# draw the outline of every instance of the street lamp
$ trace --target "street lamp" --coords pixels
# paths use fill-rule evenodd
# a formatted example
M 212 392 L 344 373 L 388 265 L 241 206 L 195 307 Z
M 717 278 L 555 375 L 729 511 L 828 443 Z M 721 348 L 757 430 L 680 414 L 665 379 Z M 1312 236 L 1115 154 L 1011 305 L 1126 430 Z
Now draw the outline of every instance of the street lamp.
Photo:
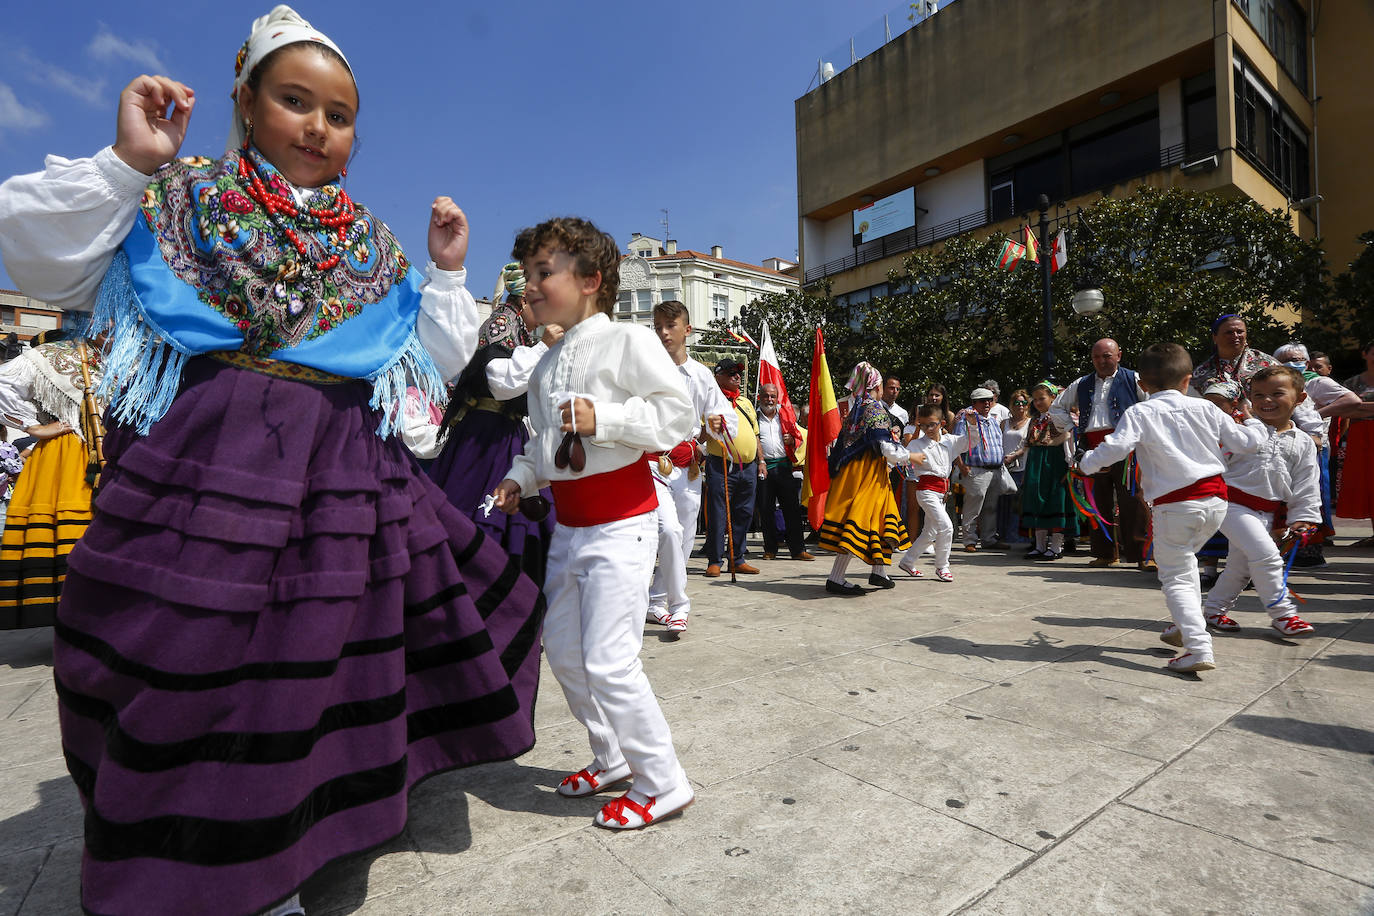
M 1053 337 L 1053 306 L 1051 292 L 1051 270 L 1052 250 L 1049 235 L 1049 198 L 1042 193 L 1039 197 L 1040 219 L 1039 223 L 1040 261 L 1044 334 L 1043 351 L 1044 379 L 1049 379 L 1055 364 Z M 1090 258 L 1084 256 L 1089 268 L 1077 285 L 1071 301 L 1075 314 L 1090 314 L 1098 311 L 1103 307 L 1104 297 L 1094 278 Z M 1090 228 L 1079 209 L 1078 218 L 1080 226 L 1090 232 Z

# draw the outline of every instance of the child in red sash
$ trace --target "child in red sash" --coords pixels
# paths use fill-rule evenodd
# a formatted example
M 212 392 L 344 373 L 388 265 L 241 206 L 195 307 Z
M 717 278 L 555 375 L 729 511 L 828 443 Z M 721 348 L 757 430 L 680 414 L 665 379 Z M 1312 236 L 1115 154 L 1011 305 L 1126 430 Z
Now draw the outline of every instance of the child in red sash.
M 919 536 L 898 561 L 899 568 L 916 578 L 924 578 L 923 573 L 915 568 L 915 563 L 928 547 L 934 544 L 935 577 L 942 582 L 954 581 L 949 562 L 955 528 L 946 510 L 945 500 L 949 490 L 949 479 L 954 457 L 967 449 L 967 436 L 944 432 L 943 408 L 929 403 L 919 406 L 916 426 L 920 435 L 909 442 L 907 447 L 912 456 L 905 475 L 913 486 L 917 502 L 924 514 L 924 524 Z
M 1269 436 L 1263 424 L 1253 418 L 1240 425 L 1207 400 L 1187 396 L 1193 361 L 1181 346 L 1172 343 L 1151 345 L 1141 355 L 1138 380 L 1150 399 L 1128 406 L 1114 431 L 1078 461 L 1083 474 L 1092 474 L 1121 460 L 1135 449 L 1145 498 L 1152 504 L 1153 544 L 1162 591 L 1185 653 L 1169 661 L 1167 667 L 1180 673 L 1215 669 L 1211 638 L 1203 618 L 1196 552 L 1220 526 L 1227 513 L 1224 447 L 1237 454 L 1254 453 Z
M 547 605 L 543 638 L 547 659 L 576 717 L 588 730 L 594 760 L 562 781 L 557 792 L 568 797 L 585 797 L 632 777 L 630 791 L 602 807 L 593 822 L 609 829 L 637 829 L 686 808 L 695 795 L 674 753 L 670 731 L 639 661 L 658 539 L 656 490 L 644 453 L 668 450 L 687 439 L 699 422 L 675 364 L 649 328 L 609 319 L 617 297 L 619 253 L 615 241 L 586 220 L 559 217 L 519 233 L 513 253 L 527 275 L 526 300 L 541 324 L 559 324 L 566 332 L 538 364 L 529 382 L 528 408 L 535 434 L 493 495 L 496 508 L 516 512 L 521 496 L 551 486 L 558 523 L 551 543 L 544 586 Z

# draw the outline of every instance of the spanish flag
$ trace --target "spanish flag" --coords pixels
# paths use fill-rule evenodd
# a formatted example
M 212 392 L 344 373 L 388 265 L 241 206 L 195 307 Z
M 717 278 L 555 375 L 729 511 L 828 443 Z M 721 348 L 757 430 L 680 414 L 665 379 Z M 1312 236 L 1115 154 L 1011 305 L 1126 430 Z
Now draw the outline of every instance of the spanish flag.
M 816 332 L 809 398 L 809 424 L 806 442 L 806 455 L 802 499 L 806 503 L 809 521 L 813 529 L 818 530 L 824 520 L 826 495 L 830 487 L 830 478 L 828 468 L 828 448 L 838 436 L 841 429 L 841 420 L 825 353 L 822 330 L 818 328 Z
M 1029 225 L 1024 226 L 1025 248 L 1025 259 L 1034 263 L 1039 263 L 1038 244 L 1035 234 Z

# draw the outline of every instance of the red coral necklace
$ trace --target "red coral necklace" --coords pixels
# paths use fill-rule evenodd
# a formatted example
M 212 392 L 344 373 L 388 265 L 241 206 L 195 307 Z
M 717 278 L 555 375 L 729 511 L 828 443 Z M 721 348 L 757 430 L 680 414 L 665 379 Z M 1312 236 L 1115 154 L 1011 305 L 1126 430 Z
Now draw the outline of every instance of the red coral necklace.
M 330 252 L 324 259 L 313 264 L 316 271 L 327 271 L 340 264 L 343 254 L 351 250 L 358 240 L 360 229 L 354 204 L 345 190 L 339 186 L 333 207 L 298 207 L 290 195 L 273 190 L 263 180 L 252 155 L 246 150 L 241 153 L 238 168 L 238 178 L 246 193 L 262 208 L 276 228 L 294 246 L 304 262 L 309 263 L 309 255 L 297 229 L 319 232 Z

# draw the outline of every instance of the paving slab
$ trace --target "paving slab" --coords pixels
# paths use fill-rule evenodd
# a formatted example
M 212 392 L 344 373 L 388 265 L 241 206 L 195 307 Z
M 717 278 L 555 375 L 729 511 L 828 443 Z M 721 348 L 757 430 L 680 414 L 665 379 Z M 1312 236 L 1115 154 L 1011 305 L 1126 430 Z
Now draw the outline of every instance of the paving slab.
M 1272 853 L 1255 849 L 1234 839 L 1116 803 L 964 912 L 981 916 L 1041 916 L 1046 913 L 1116 916 L 1123 914 L 1265 914 L 1269 916 L 1302 916 L 1362 913 L 1371 899 L 1369 887 Z

